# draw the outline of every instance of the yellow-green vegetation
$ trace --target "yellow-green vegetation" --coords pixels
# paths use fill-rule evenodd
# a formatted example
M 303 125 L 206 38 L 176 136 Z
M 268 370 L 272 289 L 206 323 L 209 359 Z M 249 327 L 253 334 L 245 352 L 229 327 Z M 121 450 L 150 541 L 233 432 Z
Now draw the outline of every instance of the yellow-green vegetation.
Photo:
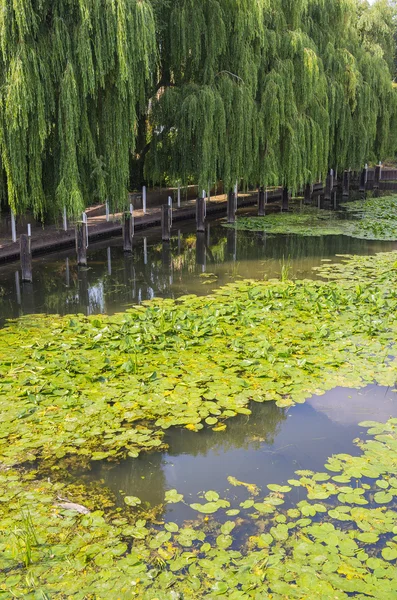
M 63 506 L 59 497 L 71 492 L 64 485 L 35 479 L 35 474 L 5 469 L 0 474 L 0 598 L 109 599 L 171 600 L 224 597 L 232 600 L 305 598 L 346 600 L 350 597 L 395 600 L 397 587 L 397 477 L 397 419 L 391 419 L 385 424 L 370 422 L 362 423 L 374 438 L 364 442 L 356 441 L 362 453 L 357 456 L 342 454 L 329 459 L 323 472 L 300 471 L 284 486 L 270 484 L 265 492 L 231 478 L 231 485 L 246 485 L 248 498 L 236 505 L 211 490 L 203 493 L 200 502 L 191 504 L 192 516 L 199 515 L 196 519 L 181 526 L 173 522 L 160 522 L 160 506 L 155 526 L 138 498 L 125 498 L 125 511 L 103 506 L 95 493 L 89 500 L 90 514 L 80 514 L 74 509 Z M 186 502 L 175 489 L 165 494 L 164 504 Z M 299 489 L 301 500 L 284 509 L 292 488 Z
M 275 234 L 292 234 L 304 236 L 343 235 L 361 239 L 392 241 L 397 240 L 397 196 L 386 196 L 385 197 L 362 200 L 341 204 L 342 211 L 331 211 L 308 207 L 296 208 L 294 213 L 275 213 L 262 217 L 238 217 L 236 224 L 231 225 L 225 223 L 224 226 L 250 231 L 262 231 Z
M 228 597 L 233 600 L 350 597 L 394 600 L 397 587 L 397 514 L 397 418 L 383 424 L 363 422 L 375 439 L 358 443 L 360 456 L 341 455 L 330 457 L 322 474 L 303 470 L 283 485 L 268 485 L 268 492 L 230 476 L 228 483 L 246 490 L 247 498 L 241 503 L 210 490 L 188 501 L 175 489 L 166 491 L 163 504 L 151 508 L 135 496 L 124 496 L 124 508 L 116 507 L 110 494 L 99 486 L 90 489 L 77 481 L 72 485 L 64 470 L 102 459 L 116 459 L 162 446 L 163 431 L 174 425 L 196 430 L 210 426 L 221 435 L 231 416 L 250 413 L 249 401 L 275 401 L 285 407 L 336 386 L 359 387 L 373 381 L 392 386 L 396 383 L 397 252 L 367 257 L 347 257 L 343 263 L 320 267 L 321 281 L 244 281 L 226 286 L 210 296 L 154 301 L 112 317 L 28 317 L 10 323 L 0 333 L 0 598 L 102 600 L 124 599 L 163 600 Z M 181 524 L 162 520 L 165 506 L 183 502 L 190 505 L 193 519 Z M 290 495 L 294 486 L 300 491 L 298 503 Z
M 250 414 L 249 402 L 276 401 L 279 406 L 286 407 L 337 386 L 360 387 L 376 380 L 383 385 L 394 385 L 397 375 L 396 352 L 397 310 L 397 254 L 388 253 L 370 257 L 350 257 L 345 264 L 322 268 L 321 272 L 328 281 L 264 281 L 243 281 L 228 285 L 205 297 L 187 296 L 176 300 L 155 300 L 116 316 L 74 317 L 34 316 L 11 322 L 0 332 L 0 405 L 2 417 L 0 460 L 5 467 L 40 460 L 48 467 L 55 466 L 59 461 L 84 464 L 91 460 L 116 459 L 128 455 L 136 458 L 141 451 L 161 447 L 164 431 L 173 425 L 195 430 L 208 426 L 219 432 L 226 427 L 226 420 L 238 414 Z

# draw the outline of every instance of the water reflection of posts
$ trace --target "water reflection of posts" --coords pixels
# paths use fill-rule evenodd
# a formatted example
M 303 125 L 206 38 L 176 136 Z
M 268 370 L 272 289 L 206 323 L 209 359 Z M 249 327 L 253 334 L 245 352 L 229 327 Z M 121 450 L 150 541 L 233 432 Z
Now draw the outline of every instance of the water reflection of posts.
M 147 265 L 148 260 L 147 249 L 147 239 L 148 238 L 144 237 L 143 242 L 143 247 L 144 261 L 144 265 Z
M 210 247 L 211 243 L 211 232 L 210 225 L 208 222 L 207 229 L 207 246 Z
M 28 235 L 22 234 L 20 237 L 20 255 L 22 275 L 22 282 L 32 282 L 32 259 L 30 238 Z
M 87 271 L 86 269 L 78 269 L 78 289 L 79 303 L 80 309 L 84 314 L 89 315 L 89 289 Z
M 163 241 L 162 248 L 162 262 L 164 274 L 165 276 L 170 278 L 170 282 L 172 280 L 171 267 L 171 250 L 169 241 Z
M 181 232 L 182 231 L 178 230 L 178 255 L 182 254 L 181 253 Z
M 237 229 L 235 228 L 233 229 L 228 229 L 227 232 L 227 254 L 230 259 L 231 257 L 234 262 L 237 260 Z
M 69 258 L 66 258 L 65 275 L 66 283 L 66 287 L 70 287 L 70 271 L 69 262 Z
M 112 272 L 112 266 L 111 253 L 111 249 L 109 246 L 107 249 L 107 265 L 108 275 L 111 276 Z
M 205 272 L 206 262 L 206 252 L 205 233 L 197 231 L 196 236 L 196 264 L 202 267 L 203 272 Z
M 20 305 L 21 305 L 21 293 L 20 286 L 19 271 L 15 272 L 15 282 L 16 294 L 17 304 Z
M 31 314 L 35 313 L 34 292 L 33 285 L 32 281 L 25 281 L 22 285 L 22 296 L 21 300 L 22 312 L 25 314 Z
M 134 263 L 133 258 L 131 254 L 124 254 L 124 285 L 127 290 L 131 289 L 131 281 L 132 283 L 132 298 L 135 298 L 136 288 L 136 275 Z

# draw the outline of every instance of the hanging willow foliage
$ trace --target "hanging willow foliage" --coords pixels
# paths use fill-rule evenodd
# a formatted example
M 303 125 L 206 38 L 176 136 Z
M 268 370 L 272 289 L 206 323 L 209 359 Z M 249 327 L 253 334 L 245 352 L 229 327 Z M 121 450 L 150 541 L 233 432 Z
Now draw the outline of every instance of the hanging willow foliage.
M 397 95 L 392 86 L 390 67 L 390 39 L 393 34 L 391 10 L 384 8 L 380 12 L 359 0 L 214 0 L 177 0 L 168 11 L 169 25 L 163 32 L 161 51 L 165 57 L 167 76 L 162 79 L 162 87 L 154 102 L 151 117 L 152 144 L 146 162 L 146 175 L 155 182 L 168 179 L 186 181 L 190 177 L 205 189 L 207 182 L 223 179 L 229 189 L 238 178 L 248 184 L 281 184 L 295 190 L 324 177 L 328 169 L 360 168 L 365 162 L 382 159 L 396 151 Z
M 378 0 L 373 7 L 361 0 L 0 0 L 0 197 L 18 213 L 30 208 L 39 216 L 66 206 L 69 214 L 75 214 L 92 201 L 109 199 L 114 208 L 124 206 L 131 165 L 144 165 L 146 177 L 153 182 L 194 180 L 202 189 L 221 178 L 229 190 L 238 179 L 246 184 L 283 185 L 294 191 L 325 176 L 328 169 L 359 168 L 365 163 L 392 155 L 397 149 L 397 94 L 392 85 L 395 22 L 388 0 Z
M 92 201 L 109 199 L 113 206 L 122 206 L 126 200 L 130 156 L 135 144 L 137 118 L 146 107 L 149 88 L 156 64 L 155 23 L 151 3 L 140 0 L 1 0 L 0 7 L 0 174 L 3 197 L 17 214 L 31 208 L 37 216 L 66 207 L 69 214 L 76 214 Z

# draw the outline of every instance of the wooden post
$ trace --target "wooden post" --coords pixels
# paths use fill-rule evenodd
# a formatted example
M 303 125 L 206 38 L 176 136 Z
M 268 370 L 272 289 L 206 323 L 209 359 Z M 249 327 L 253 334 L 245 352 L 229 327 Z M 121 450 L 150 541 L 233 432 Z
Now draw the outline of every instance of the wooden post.
M 348 195 L 349 197 L 350 189 L 350 172 L 349 170 L 345 170 L 344 172 L 343 179 L 343 196 L 347 197 Z
M 109 222 L 110 218 L 109 203 L 107 200 L 105 205 L 106 215 L 106 222 Z
M 365 168 L 362 170 L 360 178 L 360 182 L 359 191 L 361 192 L 365 192 L 366 190 L 367 183 L 368 177 L 368 165 L 365 165 Z
M 123 215 L 123 248 L 124 252 L 132 253 L 132 239 L 133 235 L 132 230 L 133 218 L 131 212 L 126 211 Z
M 258 196 L 258 216 L 265 216 L 265 191 L 263 186 L 262 185 L 259 189 Z
M 230 225 L 231 224 L 235 223 L 235 214 L 236 210 L 235 203 L 235 195 L 234 190 L 230 190 L 228 194 L 227 207 L 227 221 Z
M 68 231 L 67 215 L 67 211 L 65 206 L 64 205 L 63 212 L 63 227 L 65 232 Z
M 181 186 L 179 182 L 178 184 L 177 201 L 177 207 L 180 208 L 181 206 Z
M 142 204 L 143 214 L 146 215 L 147 207 L 147 193 L 146 186 L 143 186 L 142 193 Z
M 172 198 L 170 195 L 168 198 L 168 205 L 170 209 L 170 227 L 172 227 L 173 219 L 173 209 Z
M 20 254 L 22 274 L 22 281 L 31 283 L 33 279 L 32 276 L 32 259 L 31 250 L 29 236 L 23 233 L 20 237 Z
M 75 231 L 76 243 L 77 262 L 79 266 L 87 266 L 87 231 L 85 223 L 81 222 L 76 223 Z
M 334 173 L 332 169 L 331 169 L 328 174 L 327 176 L 325 190 L 324 198 L 329 201 L 331 200 L 331 196 L 334 186 Z
M 11 209 L 11 223 L 12 239 L 13 243 L 16 243 L 17 239 L 16 228 L 16 221 L 14 212 Z
M 171 223 L 170 210 L 171 210 L 168 204 L 162 206 L 162 217 L 161 221 L 162 225 L 162 240 L 165 241 L 169 242 L 170 241 L 171 233 Z
M 307 204 L 311 204 L 312 198 L 312 187 L 310 184 L 306 184 L 304 192 L 304 204 L 309 205 Z
M 381 175 L 382 168 L 382 164 L 380 162 L 379 165 L 376 165 L 375 170 L 374 185 L 374 189 L 379 189 L 380 185 Z
M 288 211 L 289 207 L 289 191 L 287 187 L 285 187 L 283 188 L 282 197 L 282 211 Z
M 198 197 L 196 201 L 196 228 L 197 232 L 205 232 L 205 201 L 206 203 L 205 197 L 201 196 L 203 197 Z

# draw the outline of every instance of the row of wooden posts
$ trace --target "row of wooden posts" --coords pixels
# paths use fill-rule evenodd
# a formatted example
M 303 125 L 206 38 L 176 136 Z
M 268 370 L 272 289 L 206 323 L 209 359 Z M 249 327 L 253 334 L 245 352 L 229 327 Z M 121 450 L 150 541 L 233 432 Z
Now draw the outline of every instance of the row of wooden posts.
M 81 222 L 75 224 L 75 231 L 77 262 L 79 266 L 87 266 L 88 230 L 88 223 L 87 214 L 83 213 Z M 31 228 L 28 224 L 28 233 L 20 235 L 20 253 L 22 273 L 22 281 L 32 282 Z M 125 252 L 132 252 L 135 227 L 134 208 L 131 203 L 130 209 L 123 214 L 123 248 Z M 173 204 L 170 196 L 167 203 L 161 207 L 161 226 L 163 242 L 169 242 L 171 238 Z M 204 232 L 207 208 L 207 194 L 205 191 L 196 199 L 196 232 Z M 234 190 L 230 190 L 227 196 L 227 222 L 231 224 L 235 223 L 238 197 L 237 183 Z M 336 202 L 336 177 L 332 169 L 326 179 L 325 187 L 321 188 L 325 201 L 331 201 L 333 196 Z M 268 199 L 268 192 L 263 186 L 258 189 L 258 216 L 265 216 L 266 206 Z M 352 173 L 349 169 L 343 172 L 342 191 L 343 196 L 348 196 L 350 192 L 351 177 Z M 368 166 L 366 165 L 360 175 L 359 190 L 364 193 L 367 187 L 368 179 Z M 307 185 L 304 190 L 304 204 L 311 204 L 313 199 L 314 185 Z M 287 211 L 289 206 L 290 193 L 287 187 L 282 189 L 282 210 Z M 374 190 L 379 188 L 382 172 L 382 164 L 375 166 L 374 177 Z M 147 196 L 145 186 L 142 193 L 142 203 L 143 213 L 147 215 Z M 63 211 L 63 227 L 66 232 L 68 228 L 66 209 Z M 12 231 L 13 241 L 16 241 L 15 218 L 12 214 Z M 181 207 L 181 189 L 178 185 L 177 207 Z M 106 202 L 106 221 L 110 220 L 109 206 Z

